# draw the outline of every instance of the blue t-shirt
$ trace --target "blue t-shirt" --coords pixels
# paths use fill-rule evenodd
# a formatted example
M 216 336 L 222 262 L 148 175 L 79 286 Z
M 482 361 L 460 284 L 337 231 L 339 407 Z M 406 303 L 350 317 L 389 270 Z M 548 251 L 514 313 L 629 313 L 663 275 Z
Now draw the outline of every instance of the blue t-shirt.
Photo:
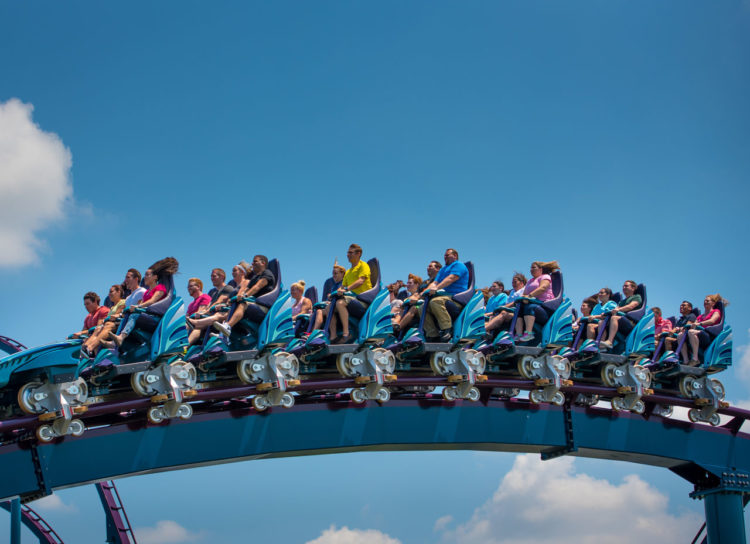
M 617 304 L 612 300 L 608 300 L 603 306 L 601 303 L 597 303 L 593 309 L 591 313 L 592 316 L 600 315 L 608 312 L 616 308 Z
M 445 278 L 450 275 L 454 275 L 458 276 L 458 279 L 450 285 L 444 288 L 446 292 L 452 295 L 468 290 L 469 273 L 468 269 L 461 261 L 454 261 L 454 262 L 441 268 L 436 277 L 435 282 L 439 284 Z

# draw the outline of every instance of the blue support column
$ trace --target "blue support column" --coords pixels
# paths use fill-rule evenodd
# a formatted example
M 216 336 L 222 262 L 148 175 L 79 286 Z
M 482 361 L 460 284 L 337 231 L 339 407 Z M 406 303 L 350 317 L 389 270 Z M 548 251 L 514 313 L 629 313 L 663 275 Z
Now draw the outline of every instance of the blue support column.
M 744 504 L 742 492 L 723 490 L 724 489 L 703 495 L 705 509 L 707 537 L 708 544 L 746 544 L 746 531 L 744 519 Z
M 21 544 L 21 507 L 20 498 L 11 499 L 11 509 L 10 544 Z

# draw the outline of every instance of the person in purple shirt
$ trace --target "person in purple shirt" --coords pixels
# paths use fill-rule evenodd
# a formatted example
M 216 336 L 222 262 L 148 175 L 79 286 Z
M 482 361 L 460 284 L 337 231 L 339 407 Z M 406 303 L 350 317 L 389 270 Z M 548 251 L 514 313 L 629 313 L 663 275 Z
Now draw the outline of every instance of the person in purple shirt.
M 425 312 L 424 329 L 426 338 L 448 343 L 452 336 L 452 319 L 446 307 L 446 303 L 452 300 L 452 296 L 468 289 L 469 277 L 468 268 L 458 260 L 458 252 L 454 249 L 450 248 L 445 251 L 444 258 L 445 266 L 441 268 L 433 282 L 423 291 L 423 295 L 434 295 L 438 290 L 443 290 L 449 294 L 438 296 L 432 296 Z

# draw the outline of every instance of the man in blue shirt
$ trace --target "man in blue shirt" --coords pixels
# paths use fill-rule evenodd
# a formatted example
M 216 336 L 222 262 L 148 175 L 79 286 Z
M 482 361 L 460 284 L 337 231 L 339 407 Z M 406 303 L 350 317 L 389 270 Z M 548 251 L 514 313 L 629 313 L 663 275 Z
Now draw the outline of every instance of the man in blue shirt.
M 446 303 L 452 300 L 452 296 L 468 289 L 469 275 L 467 267 L 458 260 L 458 252 L 454 249 L 450 248 L 445 251 L 444 258 L 445 266 L 441 268 L 434 281 L 423 291 L 423 295 L 432 295 L 439 290 L 445 290 L 449 295 L 434 296 L 430 301 L 425 315 L 424 326 L 425 337 L 429 340 L 436 340 L 442 342 L 449 342 L 452 336 L 452 319 L 446 307 Z M 459 305 L 453 300 L 453 304 Z

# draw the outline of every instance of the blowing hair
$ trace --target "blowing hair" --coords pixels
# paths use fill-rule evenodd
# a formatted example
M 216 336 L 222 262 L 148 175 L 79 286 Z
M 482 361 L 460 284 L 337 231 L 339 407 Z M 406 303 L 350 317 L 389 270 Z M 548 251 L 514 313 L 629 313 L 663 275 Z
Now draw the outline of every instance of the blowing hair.
M 167 257 L 156 262 L 149 267 L 153 274 L 156 275 L 159 283 L 166 284 L 171 277 L 176 274 L 179 268 L 179 262 L 173 257 Z
M 531 263 L 541 268 L 544 274 L 550 274 L 560 269 L 558 261 L 551 261 L 547 262 L 539 261 L 535 261 Z
M 721 295 L 717 293 L 715 294 L 707 295 L 707 299 L 708 298 L 713 301 L 715 307 L 720 301 L 722 301 L 725 307 L 729 305 L 729 301 L 725 299 L 723 299 Z

